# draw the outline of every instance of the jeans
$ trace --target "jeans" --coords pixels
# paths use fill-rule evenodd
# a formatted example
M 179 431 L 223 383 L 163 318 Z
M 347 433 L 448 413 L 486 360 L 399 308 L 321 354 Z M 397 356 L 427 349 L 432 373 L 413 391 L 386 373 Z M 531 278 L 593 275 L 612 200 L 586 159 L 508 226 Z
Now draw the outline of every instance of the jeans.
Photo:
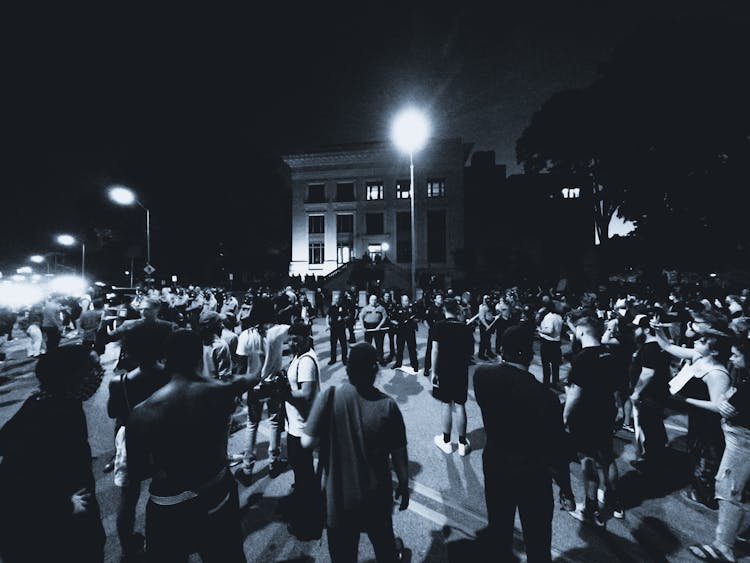
M 321 517 L 321 495 L 320 486 L 316 478 L 313 463 L 312 451 L 301 447 L 301 438 L 287 434 L 287 446 L 289 463 L 294 473 L 294 490 L 292 496 L 291 522 L 294 527 L 305 532 L 315 528 L 320 529 L 320 523 L 313 519 Z
M 543 385 L 557 385 L 559 382 L 559 371 L 561 363 L 561 345 L 560 341 L 552 341 L 542 338 L 540 340 L 540 352 L 543 376 Z
M 259 400 L 250 398 L 251 393 L 249 393 L 248 400 L 247 438 L 243 461 L 243 469 L 251 470 L 256 460 L 255 450 L 257 437 L 257 431 L 262 415 L 263 406 L 264 402 Z M 283 403 L 272 398 L 265 401 L 268 411 L 268 420 L 271 431 L 271 435 L 269 439 L 269 451 L 272 463 L 280 458 L 281 452 L 280 447 L 282 427 L 281 429 Z
M 745 486 L 750 476 L 750 430 L 744 427 L 731 425 L 724 422 L 722 426 L 725 434 L 725 448 L 715 482 L 715 497 L 719 501 L 719 513 L 716 531 L 716 542 L 731 550 L 734 544 L 743 520 L 744 512 L 742 505 L 742 497 Z

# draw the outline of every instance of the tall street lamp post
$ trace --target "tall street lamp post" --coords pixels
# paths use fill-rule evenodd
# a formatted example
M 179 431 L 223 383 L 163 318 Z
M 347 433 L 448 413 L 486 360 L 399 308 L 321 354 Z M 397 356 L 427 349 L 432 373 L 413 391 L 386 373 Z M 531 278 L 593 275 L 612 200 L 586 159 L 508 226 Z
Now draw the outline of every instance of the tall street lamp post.
M 417 286 L 416 271 L 416 241 L 415 208 L 414 171 L 413 155 L 424 147 L 430 134 L 430 127 L 427 117 L 420 111 L 414 108 L 406 108 L 399 113 L 393 121 L 392 130 L 392 139 L 395 145 L 402 151 L 409 154 L 410 162 L 410 193 L 411 215 L 411 273 L 412 293 L 416 299 Z
M 79 242 L 76 238 L 68 234 L 63 234 L 56 237 L 56 242 L 64 246 L 73 246 Z M 85 244 L 82 239 L 80 242 L 81 246 L 82 253 L 81 258 L 81 277 L 83 281 L 85 274 Z
M 146 213 L 146 228 L 147 250 L 147 266 L 151 266 L 151 246 L 150 223 L 150 210 L 144 206 L 141 202 L 136 199 L 135 194 L 131 189 L 123 186 L 114 186 L 109 189 L 109 196 L 110 200 L 119 205 L 128 206 L 136 204 L 142 208 Z

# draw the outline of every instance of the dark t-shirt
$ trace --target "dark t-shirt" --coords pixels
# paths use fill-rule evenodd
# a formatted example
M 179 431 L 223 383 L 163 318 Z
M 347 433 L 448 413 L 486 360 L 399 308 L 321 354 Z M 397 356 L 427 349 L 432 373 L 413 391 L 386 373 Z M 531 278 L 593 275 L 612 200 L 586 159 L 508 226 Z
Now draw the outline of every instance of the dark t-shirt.
M 441 383 L 448 378 L 467 378 L 469 361 L 474 351 L 474 339 L 471 329 L 463 322 L 456 319 L 450 319 L 436 322 L 431 329 L 432 339 L 439 344 L 437 362 L 437 370 L 440 375 Z
M 328 527 L 337 528 L 345 523 L 361 526 L 372 517 L 382 517 L 384 511 L 390 511 L 392 503 L 392 485 L 389 457 L 391 452 L 406 446 L 406 434 L 402 415 L 395 401 L 375 388 L 360 393 L 352 384 L 346 382 L 335 388 L 329 387 L 316 398 L 306 423 L 305 434 L 321 439 L 321 458 L 327 464 L 325 481 Z
M 640 392 L 641 399 L 645 402 L 653 402 L 655 407 L 663 405 L 669 395 L 668 383 L 671 375 L 670 366 L 670 356 L 660 348 L 657 342 L 646 342 L 636 354 L 633 362 L 634 366 L 634 370 L 639 376 L 642 368 L 652 369 L 655 373 L 649 382 Z
M 113 339 L 122 338 L 124 348 L 128 356 L 132 358 L 137 365 L 149 366 L 164 358 L 166 340 L 175 328 L 175 324 L 158 319 L 151 321 L 141 319 L 130 322 L 126 322 L 113 333 Z
M 618 367 L 614 356 L 605 346 L 585 347 L 572 359 L 570 372 L 568 378 L 569 383 L 579 386 L 582 390 L 580 402 L 568 423 L 571 428 L 600 429 L 609 433 L 616 414 L 614 392 L 618 389 L 619 379 Z
M 481 409 L 487 441 L 483 455 L 486 464 L 490 463 L 495 471 L 502 471 L 504 476 L 522 475 L 549 469 L 566 454 L 563 446 L 566 442 L 563 427 L 561 406 L 556 396 L 539 382 L 528 372 L 504 363 L 499 365 L 483 365 L 476 369 L 473 380 L 476 399 Z

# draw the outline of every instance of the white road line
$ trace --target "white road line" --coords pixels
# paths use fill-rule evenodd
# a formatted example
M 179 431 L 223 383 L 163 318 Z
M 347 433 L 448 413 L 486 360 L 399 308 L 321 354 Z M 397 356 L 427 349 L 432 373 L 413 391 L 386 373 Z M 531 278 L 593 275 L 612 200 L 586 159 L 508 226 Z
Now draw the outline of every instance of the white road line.
M 676 425 L 669 423 L 665 423 L 665 428 L 677 431 L 684 433 L 687 433 L 688 429 L 682 426 Z

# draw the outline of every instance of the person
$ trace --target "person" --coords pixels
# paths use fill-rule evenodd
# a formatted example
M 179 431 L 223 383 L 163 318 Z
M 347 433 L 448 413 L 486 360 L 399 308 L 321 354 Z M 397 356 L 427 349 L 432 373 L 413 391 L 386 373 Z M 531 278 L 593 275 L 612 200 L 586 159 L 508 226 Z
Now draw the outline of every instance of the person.
M 559 374 L 562 357 L 561 348 L 561 339 L 563 323 L 563 319 L 552 304 L 542 318 L 539 326 L 540 348 L 540 352 L 544 385 L 555 387 L 559 386 Z
M 745 334 L 741 334 L 732 345 L 730 362 L 732 366 L 733 385 L 724 395 L 718 409 L 723 418 L 722 425 L 725 438 L 725 448 L 716 476 L 715 497 L 718 502 L 719 515 L 713 543 L 707 544 L 694 544 L 688 548 L 695 556 L 703 560 L 724 561 L 736 561 L 734 547 L 744 519 L 744 512 L 742 502 L 743 493 L 750 478 L 750 388 L 748 384 L 749 377 L 750 341 Z
M 270 298 L 262 297 L 255 301 L 247 321 L 249 328 L 243 331 L 238 338 L 237 356 L 240 361 L 238 373 L 251 377 L 255 390 L 247 395 L 247 436 L 242 464 L 235 472 L 234 477 L 245 486 L 252 484 L 256 455 L 256 445 L 258 426 L 261 421 L 264 403 L 267 409 L 271 435 L 269 441 L 269 453 L 271 457 L 269 468 L 269 474 L 273 479 L 282 473 L 286 462 L 281 453 L 281 422 L 283 402 L 279 397 L 262 393 L 264 384 L 282 369 L 282 348 L 289 329 L 289 325 L 276 324 L 274 307 Z
M 341 299 L 339 294 L 334 294 L 327 315 L 327 328 L 330 333 L 330 358 L 328 364 L 329 366 L 335 364 L 337 356 L 337 343 L 341 348 L 342 363 L 346 364 L 347 360 L 348 348 L 346 336 L 346 328 L 348 320 L 348 311 L 347 306 L 341 303 Z
M 495 356 L 491 349 L 491 339 L 494 317 L 489 295 L 484 295 L 478 311 L 478 322 L 480 334 L 480 339 L 478 357 L 481 360 L 487 360 L 494 359 Z
M 54 350 L 58 347 L 62 334 L 63 327 L 61 306 L 58 300 L 52 295 L 47 297 L 42 313 L 43 315 L 41 327 L 42 332 L 45 338 L 47 352 Z
M 237 299 L 232 293 L 228 293 L 223 303 L 220 310 L 221 314 L 225 314 L 230 313 L 235 316 L 238 314 L 239 304 Z
M 485 494 L 488 517 L 488 528 L 482 538 L 490 544 L 482 550 L 488 554 L 488 561 L 514 560 L 512 549 L 515 513 L 519 510 L 528 562 L 551 561 L 551 546 L 553 507 L 551 472 L 556 474 L 560 482 L 569 482 L 569 467 L 560 404 L 556 396 L 528 371 L 533 355 L 533 333 L 516 326 L 508 328 L 502 336 L 502 363 L 498 365 L 482 365 L 475 370 L 473 381 L 476 398 L 481 410 L 486 436 L 486 444 L 483 454 L 483 469 L 485 477 Z
M 633 324 L 636 328 L 635 339 L 641 344 L 634 354 L 632 363 L 635 382 L 630 399 L 633 406 L 633 415 L 637 458 L 631 461 L 631 465 L 639 471 L 651 472 L 661 466 L 667 439 L 664 423 L 664 409 L 669 393 L 668 383 L 671 376 L 669 356 L 660 348 L 655 335 L 655 330 L 650 327 L 650 322 L 656 312 L 651 315 L 639 314 L 634 317 Z
M 431 353 L 434 370 L 433 381 L 438 384 L 433 387 L 433 396 L 442 403 L 441 425 L 443 433 L 434 436 L 434 442 L 445 454 L 453 453 L 451 438 L 453 412 L 455 408 L 458 439 L 458 452 L 462 457 L 469 453 L 471 445 L 466 436 L 467 418 L 465 406 L 468 392 L 468 372 L 469 360 L 473 354 L 474 342 L 472 331 L 464 322 L 457 318 L 459 313 L 459 305 L 454 299 L 445 303 L 444 313 L 446 318 L 435 322 L 431 330 L 434 341 Z
M 190 554 L 198 552 L 204 562 L 244 562 L 243 537 L 240 522 L 237 486 L 228 470 L 226 451 L 230 416 L 234 408 L 235 396 L 251 389 L 253 379 L 243 374 L 229 383 L 205 378 L 200 373 L 202 357 L 202 344 L 199 334 L 180 328 L 170 336 L 166 345 L 166 370 L 170 377 L 170 382 L 133 409 L 129 420 L 126 441 L 131 475 L 140 480 L 152 475 L 146 512 L 146 557 L 148 562 L 187 561 Z
M 30 339 L 30 342 L 27 351 L 28 357 L 38 358 L 41 355 L 44 342 L 44 336 L 41 327 L 43 316 L 42 307 L 38 304 L 31 307 L 28 314 L 28 324 L 26 331 Z
M 79 328 L 82 333 L 82 344 L 94 350 L 97 340 L 97 335 L 101 327 L 104 311 L 104 301 L 100 298 L 93 299 L 93 309 L 84 309 L 79 319 Z M 98 350 L 97 353 L 102 354 Z
M 303 447 L 310 448 L 320 441 L 321 461 L 325 466 L 326 525 L 330 558 L 333 563 L 356 561 L 360 532 L 367 533 L 373 546 L 378 563 L 395 562 L 397 558 L 397 543 L 393 532 L 392 511 L 393 488 L 389 459 L 392 463 L 398 482 L 394 496 L 401 500 L 399 510 L 407 510 L 409 502 L 407 441 L 403 418 L 396 402 L 374 386 L 379 367 L 376 350 L 370 344 L 360 343 L 352 347 L 347 368 L 348 381 L 336 387 L 329 387 L 316 398 L 304 429 L 301 441 Z
M 501 298 L 496 305 L 495 310 L 496 314 L 495 327 L 495 352 L 498 357 L 501 357 L 502 343 L 502 337 L 507 329 L 516 324 L 516 320 L 513 315 L 509 303 L 503 298 Z
M 396 304 L 390 291 L 385 291 L 382 296 L 384 308 L 388 317 L 387 325 L 388 329 L 387 333 L 389 345 L 389 354 L 387 358 L 385 358 L 385 363 L 388 364 L 395 359 L 396 349 L 396 324 L 393 320 L 393 316 L 396 308 Z
M 437 293 L 434 297 L 432 302 L 426 309 L 424 320 L 428 327 L 428 335 L 426 348 L 425 352 L 424 371 L 423 375 L 428 377 L 431 375 L 432 363 L 432 348 L 434 337 L 432 333 L 432 329 L 436 323 L 445 319 L 444 303 L 443 294 Z
M 174 324 L 157 318 L 161 305 L 159 299 L 143 298 L 140 303 L 142 319 L 127 320 L 115 329 L 108 332 L 110 341 L 122 340 L 120 357 L 115 375 L 119 377 L 121 394 L 115 395 L 111 383 L 108 404 L 108 414 L 115 419 L 115 456 L 105 469 L 114 469 L 114 483 L 120 490 L 117 519 L 117 530 L 122 552 L 123 562 L 137 558 L 143 548 L 143 537 L 134 532 L 136 510 L 141 488 L 139 480 L 130 478 L 125 436 L 128 418 L 133 407 L 166 383 L 163 367 L 166 341 L 175 328 Z
M 624 514 L 617 491 L 619 476 L 613 451 L 613 432 L 617 412 L 614 394 L 617 388 L 616 369 L 613 355 L 601 344 L 602 320 L 584 313 L 573 320 L 574 336 L 581 344 L 582 350 L 573 357 L 567 382 L 568 386 L 563 416 L 564 423 L 569 429 L 580 458 L 585 492 L 585 503 L 569 513 L 576 519 L 601 526 L 605 525 L 610 515 L 623 519 Z M 598 503 L 597 490 L 600 482 L 604 487 L 604 506 L 601 511 Z
M 203 310 L 199 319 L 200 334 L 203 346 L 202 376 L 222 380 L 232 379 L 232 365 L 231 352 L 227 342 L 221 338 L 222 324 L 221 316 L 217 312 Z
M 40 389 L 26 400 L 20 409 L 0 430 L 0 499 L 0 556 L 6 563 L 48 561 L 103 562 L 105 537 L 96 496 L 86 418 L 81 403 L 91 398 L 101 383 L 103 370 L 95 353 L 78 344 L 50 350 L 39 359 L 35 370 Z M 45 455 L 54 464 L 39 463 L 39 444 L 44 444 Z
M 657 318 L 653 320 L 658 345 L 670 355 L 688 361 L 676 376 L 670 380 L 670 394 L 674 399 L 685 402 L 688 407 L 688 446 L 693 468 L 690 488 L 683 492 L 683 497 L 690 502 L 697 503 L 712 509 L 719 508 L 714 498 L 716 475 L 724 448 L 724 439 L 718 407 L 730 385 L 729 373 L 725 366 L 731 350 L 731 342 L 724 319 L 708 314 L 696 312 L 688 326 L 692 335 L 696 337 L 693 348 L 682 348 L 671 343 L 664 332 L 664 327 Z
M 347 315 L 346 326 L 349 332 L 348 344 L 352 344 L 356 343 L 355 329 L 355 325 L 357 317 L 357 312 L 358 308 L 357 303 L 358 293 L 355 286 L 352 286 L 344 292 L 344 305 L 347 311 Z
M 310 518 L 310 514 L 319 514 L 321 510 L 318 484 L 315 479 L 312 452 L 301 447 L 301 440 L 308 415 L 315 398 L 320 390 L 320 371 L 316 354 L 312 347 L 309 326 L 303 323 L 296 323 L 289 328 L 289 345 L 292 358 L 287 370 L 288 385 L 285 389 L 285 400 L 287 443 L 289 463 L 294 473 L 294 487 L 291 499 L 291 503 L 289 531 L 296 537 L 305 540 L 319 537 L 319 524 Z
M 385 308 L 378 302 L 378 298 L 375 294 L 371 294 L 367 305 L 363 307 L 360 313 L 360 320 L 364 329 L 364 341 L 371 345 L 374 339 L 378 355 L 378 360 L 381 366 L 385 364 L 384 357 L 384 340 L 385 336 L 384 332 L 388 317 Z
M 392 368 L 397 369 L 402 367 L 404 352 L 404 345 L 408 348 L 409 357 L 413 373 L 417 374 L 419 370 L 419 366 L 416 348 L 416 332 L 417 328 L 416 313 L 408 295 L 402 294 L 400 303 L 396 308 L 393 315 L 393 319 L 396 323 L 397 339 L 397 351 L 396 360 Z

